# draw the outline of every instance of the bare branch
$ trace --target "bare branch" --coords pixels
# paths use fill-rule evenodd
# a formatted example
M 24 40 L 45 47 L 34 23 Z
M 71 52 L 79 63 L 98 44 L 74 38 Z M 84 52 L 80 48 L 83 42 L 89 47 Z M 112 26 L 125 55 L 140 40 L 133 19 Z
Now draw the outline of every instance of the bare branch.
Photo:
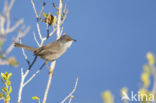
M 29 32 L 30 28 L 31 27 L 28 27 L 24 30 L 26 31 L 20 32 L 19 32 L 17 37 L 16 37 L 15 41 L 17 41 L 21 38 L 23 37 Z M 13 44 L 11 44 L 3 55 L 3 57 L 5 57 L 13 50 L 14 46 L 14 42 L 11 43 Z
M 28 65 L 30 66 L 30 63 L 26 54 L 23 48 L 22 47 L 22 52 L 25 59 L 26 60 Z M 20 42 L 21 43 L 22 43 L 21 39 Z
M 26 81 L 23 85 L 23 87 L 27 85 L 40 71 L 40 69 L 38 70 Z
M 57 29 L 55 27 L 53 30 L 49 35 L 50 36 L 52 36 L 54 34 Z
M 27 75 L 29 71 L 28 70 L 24 75 L 23 68 L 21 68 L 21 79 L 19 91 L 18 96 L 18 102 L 16 103 L 20 103 L 22 94 L 23 86 L 24 81 L 26 76 L 25 75 L 27 72 Z
M 65 103 L 65 101 L 69 98 L 73 96 L 73 94 L 76 90 L 78 82 L 78 77 L 77 77 L 74 88 L 70 94 L 69 92 L 69 95 L 60 103 Z
M 12 8 L 15 1 L 16 0 L 11 0 L 11 1 L 8 7 L 8 10 L 9 12 Z
M 71 102 L 74 97 L 75 96 L 71 96 L 68 103 L 72 103 Z
M 22 24 L 23 24 L 24 20 L 25 19 L 20 19 L 22 20 L 17 21 L 15 25 L 11 28 L 8 28 L 7 33 L 13 32 L 14 30 Z
M 63 10 L 63 15 L 62 19 L 61 24 L 63 24 L 67 16 L 68 12 L 67 7 L 67 3 L 65 3 L 64 12 Z
M 34 32 L 33 33 L 34 39 L 39 47 L 40 47 L 40 45 L 38 41 Z
M 34 0 L 31 0 L 31 3 L 33 7 L 36 17 L 38 18 L 38 15 L 36 10 L 35 5 L 33 1 Z
M 4 60 L 0 59 L 0 65 L 9 65 L 9 64 L 8 60 Z
M 40 18 L 40 16 L 42 13 L 44 9 L 46 3 L 44 1 L 40 12 L 38 18 Z

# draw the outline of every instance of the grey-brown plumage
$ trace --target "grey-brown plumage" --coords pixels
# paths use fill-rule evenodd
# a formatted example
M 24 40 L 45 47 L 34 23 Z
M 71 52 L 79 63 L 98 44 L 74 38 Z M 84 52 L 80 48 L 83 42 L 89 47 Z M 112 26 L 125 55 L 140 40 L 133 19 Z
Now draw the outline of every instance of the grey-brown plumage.
M 54 42 L 49 43 L 39 48 L 35 48 L 25 45 L 17 43 L 15 43 L 15 46 L 21 48 L 31 51 L 37 56 L 38 56 L 47 61 L 53 61 L 60 57 L 63 53 L 64 54 L 65 51 L 71 46 L 73 41 L 77 41 L 75 40 L 73 40 L 70 36 L 66 35 L 63 35 L 61 38 Z

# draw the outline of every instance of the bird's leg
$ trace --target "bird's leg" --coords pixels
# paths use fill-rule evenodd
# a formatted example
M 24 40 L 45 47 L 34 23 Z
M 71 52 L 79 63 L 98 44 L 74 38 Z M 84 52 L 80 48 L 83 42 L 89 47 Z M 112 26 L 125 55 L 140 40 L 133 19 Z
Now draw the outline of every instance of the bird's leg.
M 49 37 L 49 24 L 47 22 L 47 40 Z
M 37 56 L 35 56 L 34 60 L 32 62 L 29 66 L 28 70 L 30 70 L 34 64 L 37 59 Z
M 50 73 L 50 67 L 48 65 L 48 61 L 45 61 L 45 63 Z
M 45 61 L 45 63 L 49 71 L 49 74 L 53 74 L 53 71 L 51 71 L 49 66 L 48 65 L 48 61 Z
M 46 63 L 44 62 L 39 69 L 39 70 L 43 70 L 42 69 Z

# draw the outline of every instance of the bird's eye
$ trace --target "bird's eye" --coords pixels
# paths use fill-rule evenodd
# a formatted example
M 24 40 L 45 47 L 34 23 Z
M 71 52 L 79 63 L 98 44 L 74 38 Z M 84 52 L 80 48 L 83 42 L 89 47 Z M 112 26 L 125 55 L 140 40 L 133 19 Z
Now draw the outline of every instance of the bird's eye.
M 67 38 L 66 37 L 66 41 L 71 41 L 73 39 Z

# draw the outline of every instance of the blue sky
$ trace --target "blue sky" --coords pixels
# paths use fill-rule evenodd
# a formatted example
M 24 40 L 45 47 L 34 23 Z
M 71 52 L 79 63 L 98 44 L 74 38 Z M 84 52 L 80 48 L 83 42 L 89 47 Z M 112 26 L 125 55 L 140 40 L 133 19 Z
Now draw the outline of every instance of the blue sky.
M 126 85 L 130 90 L 137 92 L 138 88 L 141 83 L 140 79 L 140 75 L 142 71 L 143 64 L 147 63 L 145 56 L 148 51 L 156 53 L 156 46 L 155 48 L 156 40 L 156 0 L 68 0 L 68 5 L 69 13 L 65 22 L 63 25 L 64 27 L 64 32 L 65 32 L 72 37 L 78 41 L 72 45 L 72 46 L 62 57 L 57 60 L 56 69 L 55 67 L 54 75 L 48 96 L 47 103 L 53 102 L 58 103 L 72 90 L 77 76 L 79 77 L 78 89 L 74 95 L 75 96 L 72 103 L 98 103 L 102 102 L 101 93 L 106 90 L 109 90 L 113 93 L 116 103 L 120 103 L 120 89 Z M 16 0 L 16 1 L 11 13 L 12 17 L 16 17 L 17 19 L 24 18 L 26 26 L 30 25 L 31 29 L 25 38 L 22 39 L 23 43 L 30 45 L 34 47 L 38 47 L 33 39 L 33 30 L 37 35 L 36 26 L 36 20 L 30 0 Z M 48 71 L 45 67 L 34 80 L 24 88 L 22 98 L 22 102 L 25 103 L 32 102 L 31 96 L 37 96 L 43 98 L 44 92 L 46 85 L 48 77 Z M 13 72 L 12 80 L 13 84 L 12 102 L 15 103 L 17 99 L 18 90 L 20 82 L 20 68 L 23 67 L 26 69 L 27 65 L 22 54 L 21 50 L 16 48 L 9 56 L 15 56 L 19 62 L 20 65 L 17 69 L 12 67 L 3 66 L 1 71 L 6 71 Z M 47 0 L 45 12 L 50 12 L 54 13 L 51 4 L 53 0 Z M 32 69 L 31 74 L 36 71 L 43 62 L 43 60 L 39 59 Z M 39 13 L 43 0 L 38 0 L 35 3 Z M 46 31 L 45 26 L 47 25 L 41 23 L 41 30 L 42 34 L 46 35 Z M 30 52 L 26 52 L 30 60 L 33 58 L 33 54 Z M 53 36 L 45 43 L 47 43 L 56 39 Z M 0 0 L 0 5 L 2 5 L 4 1 Z M 16 35 L 15 31 L 12 35 Z

